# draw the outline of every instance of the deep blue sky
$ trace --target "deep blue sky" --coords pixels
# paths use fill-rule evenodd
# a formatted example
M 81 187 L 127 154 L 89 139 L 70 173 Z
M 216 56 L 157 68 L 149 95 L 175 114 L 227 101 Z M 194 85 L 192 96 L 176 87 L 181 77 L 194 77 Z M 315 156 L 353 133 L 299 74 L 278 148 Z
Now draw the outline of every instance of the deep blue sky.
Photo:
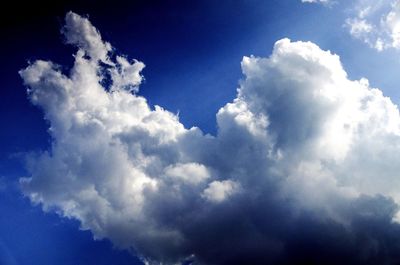
M 215 134 L 215 114 L 220 107 L 234 98 L 238 81 L 241 77 L 240 61 L 244 55 L 268 56 L 276 40 L 286 37 L 296 40 L 309 40 L 340 55 L 344 66 L 351 78 L 356 79 L 366 75 L 373 86 L 379 87 L 397 103 L 400 95 L 396 90 L 398 79 L 399 60 L 394 51 L 376 52 L 351 37 L 343 26 L 343 14 L 333 11 L 345 8 L 341 3 L 329 8 L 319 5 L 302 4 L 299 0 L 234 0 L 210 1 L 131 1 L 127 3 L 120 1 L 93 1 L 60 3 L 49 6 L 37 1 L 27 6 L 21 3 L 3 9 L 1 21 L 1 70 L 0 143 L 0 264 L 38 264 L 42 265 L 93 264 L 134 264 L 140 262 L 126 252 L 114 249 L 109 241 L 93 241 L 89 231 L 80 231 L 78 222 L 59 218 L 56 214 L 44 213 L 21 196 L 17 184 L 18 178 L 25 176 L 23 157 L 26 152 L 45 150 L 50 142 L 45 121 L 40 110 L 30 104 L 26 96 L 26 90 L 17 72 L 24 68 L 29 60 L 47 59 L 63 65 L 71 65 L 73 48 L 63 44 L 60 31 L 65 13 L 70 10 L 83 15 L 88 14 L 92 23 L 98 28 L 104 39 L 110 42 L 121 53 L 144 62 L 147 66 L 143 72 L 146 79 L 139 93 L 147 98 L 151 105 L 157 104 L 173 112 L 179 112 L 181 121 L 188 127 L 197 126 L 207 133 Z

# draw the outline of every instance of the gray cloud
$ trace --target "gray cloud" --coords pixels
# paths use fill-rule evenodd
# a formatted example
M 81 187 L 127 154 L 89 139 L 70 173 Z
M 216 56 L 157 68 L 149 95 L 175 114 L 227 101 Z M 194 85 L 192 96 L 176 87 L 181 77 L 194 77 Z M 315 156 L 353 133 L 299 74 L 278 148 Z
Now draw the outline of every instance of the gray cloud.
M 79 220 L 83 229 L 90 229 L 95 238 L 108 238 L 118 247 L 136 250 L 148 264 L 173 264 L 187 260 L 200 264 L 354 264 L 393 264 L 399 261 L 399 195 L 398 190 L 400 119 L 398 108 L 377 89 L 369 87 L 367 79 L 349 80 L 337 56 L 309 42 L 291 42 L 288 38 L 277 41 L 269 58 L 244 57 L 242 62 L 243 76 L 236 99 L 222 107 L 217 114 L 218 132 L 216 136 L 204 135 L 199 128 L 184 128 L 177 116 L 158 106 L 150 107 L 144 98 L 135 94 L 142 79 L 143 63 L 120 57 L 114 60 L 108 56 L 111 48 L 87 19 L 69 11 L 63 32 L 68 43 L 78 46 L 74 66 L 67 76 L 53 62 L 38 60 L 19 72 L 28 88 L 29 100 L 43 110 L 53 142 L 51 149 L 30 158 L 29 177 L 20 180 L 23 192 L 34 203 L 41 204 L 44 210 L 54 210 L 63 216 Z M 111 77 L 110 90 L 102 85 L 107 71 Z

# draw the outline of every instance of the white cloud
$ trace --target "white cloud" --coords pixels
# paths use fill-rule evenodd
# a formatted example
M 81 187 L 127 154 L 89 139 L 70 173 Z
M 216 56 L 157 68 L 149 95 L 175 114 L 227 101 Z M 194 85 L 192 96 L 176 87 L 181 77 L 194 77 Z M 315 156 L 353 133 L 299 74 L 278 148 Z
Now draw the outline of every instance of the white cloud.
M 67 43 L 75 45 L 86 52 L 86 55 L 90 56 L 94 60 L 101 60 L 105 62 L 107 61 L 108 52 L 111 51 L 111 45 L 107 42 L 103 42 L 99 33 L 96 28 L 92 26 L 88 19 L 80 16 L 70 11 L 66 16 L 65 21 L 65 25 L 62 30 L 65 37 Z
M 27 86 L 30 101 L 41 108 L 50 125 L 49 132 L 53 140 L 51 149 L 30 158 L 29 177 L 21 179 L 22 190 L 35 203 L 40 203 L 44 210 L 55 210 L 64 216 L 80 220 L 83 229 L 90 229 L 96 238 L 108 238 L 119 247 L 136 249 L 147 262 L 171 264 L 194 257 L 202 264 L 234 264 L 245 258 L 260 257 L 258 263 L 265 264 L 290 252 L 292 233 L 308 228 L 304 221 L 311 227 L 325 227 L 324 234 L 335 230 L 339 226 L 347 226 L 339 233 L 350 243 L 362 229 L 351 226 L 367 212 L 373 217 L 383 215 L 389 224 L 398 210 L 395 206 L 400 200 L 398 173 L 400 169 L 400 115 L 397 107 L 377 89 L 370 87 L 367 80 L 349 80 L 338 56 L 323 50 L 311 42 L 292 42 L 286 38 L 276 42 L 270 58 L 244 57 L 242 63 L 243 77 L 236 99 L 222 107 L 217 114 L 218 132 L 216 136 L 205 135 L 197 128 L 184 128 L 177 116 L 158 106 L 151 108 L 144 98 L 135 94 L 142 79 L 140 72 L 145 64 L 118 56 L 115 62 L 108 56 L 111 46 L 102 41 L 100 35 L 87 19 L 68 12 L 64 32 L 68 41 L 78 47 L 73 68 L 67 76 L 54 63 L 38 60 L 19 72 Z M 105 71 L 111 72 L 111 90 L 101 86 Z M 386 238 L 371 238 L 375 245 Z M 362 251 L 355 242 L 354 255 Z M 386 211 L 374 211 L 375 204 Z M 386 199 L 375 195 L 384 195 L 394 200 Z
M 207 188 L 203 191 L 202 196 L 209 201 L 218 203 L 223 201 L 227 199 L 230 196 L 238 192 L 240 188 L 239 184 L 233 181 L 229 180 L 224 180 L 226 181 L 215 181 L 211 182 Z
M 356 37 L 361 38 L 364 34 L 368 34 L 373 30 L 373 26 L 363 19 L 353 18 L 355 19 L 350 19 L 346 20 L 346 24 L 349 25 L 350 29 L 350 34 Z
M 345 3 L 349 6 L 345 12 L 348 16 L 343 25 L 348 29 L 351 36 L 362 41 L 371 47 L 379 51 L 391 48 L 400 49 L 400 0 L 351 0 Z M 302 0 L 303 3 L 315 3 L 332 4 L 332 1 L 316 0 Z
M 321 3 L 326 3 L 330 1 L 328 0 L 301 0 L 303 4 L 304 3 L 316 3 L 320 2 Z
M 142 81 L 142 77 L 140 73 L 143 69 L 145 65 L 141 62 L 135 60 L 131 63 L 125 58 L 117 55 L 116 59 L 117 63 L 117 67 L 113 68 L 110 70 L 113 83 L 113 87 L 112 90 L 116 90 L 125 89 L 125 90 L 137 92 L 138 87 Z
M 203 165 L 202 165 L 195 163 L 190 163 L 182 164 L 178 164 L 169 166 L 166 167 L 165 172 L 166 176 L 175 180 L 177 180 L 181 181 L 185 183 L 193 184 L 195 185 L 203 182 L 209 178 L 210 178 L 210 174 L 208 169 Z
M 380 51 L 390 48 L 400 49 L 400 1 L 397 0 L 393 1 L 381 1 L 361 0 L 357 0 L 354 5 L 351 17 L 346 20 L 345 24 L 349 29 L 352 36 L 363 41 L 370 46 Z
M 321 4 L 329 6 L 335 2 L 331 0 L 301 0 L 302 3 L 312 3 Z

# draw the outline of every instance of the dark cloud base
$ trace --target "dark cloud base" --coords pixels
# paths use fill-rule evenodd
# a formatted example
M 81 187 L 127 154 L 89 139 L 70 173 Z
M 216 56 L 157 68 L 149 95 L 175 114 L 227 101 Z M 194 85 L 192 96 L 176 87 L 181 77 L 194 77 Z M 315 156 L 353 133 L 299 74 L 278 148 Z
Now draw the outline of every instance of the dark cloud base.
M 197 252 L 201 263 L 218 265 L 269 264 L 289 265 L 294 264 L 314 265 L 321 264 L 333 265 L 346 264 L 400 264 L 400 226 L 391 220 L 398 207 L 392 200 L 381 196 L 372 197 L 362 196 L 351 203 L 346 210 L 350 216 L 350 221 L 346 226 L 329 219 L 323 220 L 309 212 L 297 213 L 295 217 L 290 215 L 292 208 L 272 203 L 267 201 L 265 204 L 246 202 L 240 208 L 222 209 L 214 209 L 211 220 L 200 220 L 185 232 L 191 240 L 188 248 Z

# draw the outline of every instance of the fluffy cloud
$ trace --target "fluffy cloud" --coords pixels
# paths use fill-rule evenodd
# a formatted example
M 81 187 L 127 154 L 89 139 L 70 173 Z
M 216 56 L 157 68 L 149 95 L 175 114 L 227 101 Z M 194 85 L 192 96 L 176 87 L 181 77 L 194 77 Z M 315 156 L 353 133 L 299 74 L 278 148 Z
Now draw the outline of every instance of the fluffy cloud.
M 200 165 L 196 163 L 187 163 L 185 164 L 176 164 L 169 166 L 165 169 L 165 172 L 166 176 L 176 180 L 179 180 L 185 183 L 196 185 L 206 180 L 210 177 L 210 174 L 207 169 L 204 165 Z
M 66 38 L 66 42 L 76 46 L 87 52 L 88 57 L 89 55 L 94 60 L 98 60 L 107 61 L 107 54 L 111 49 L 111 45 L 107 42 L 103 42 L 99 33 L 96 28 L 92 26 L 88 19 L 82 17 L 74 13 L 70 12 L 65 19 L 65 25 L 62 30 Z
M 27 86 L 30 101 L 41 108 L 50 125 L 49 132 L 53 140 L 51 149 L 30 157 L 29 176 L 20 180 L 23 193 L 47 211 L 54 210 L 63 216 L 79 220 L 83 229 L 90 229 L 96 238 L 108 238 L 118 247 L 136 250 L 148 264 L 174 264 L 187 260 L 202 264 L 377 264 L 393 264 L 400 260 L 399 214 L 400 128 L 400 115 L 397 107 L 376 88 L 371 88 L 366 79 L 349 80 L 338 56 L 309 42 L 291 42 L 288 38 L 277 41 L 269 58 L 244 57 L 242 63 L 243 77 L 236 98 L 217 112 L 218 134 L 213 136 L 203 134 L 199 128 L 184 128 L 177 116 L 158 106 L 150 107 L 144 98 L 135 94 L 142 79 L 143 63 L 123 57 L 110 57 L 111 48 L 87 19 L 69 11 L 63 31 L 67 42 L 76 46 L 75 63 L 68 75 L 62 73 L 57 65 L 48 61 L 35 61 L 19 73 Z
M 228 197 L 238 192 L 240 188 L 240 186 L 235 182 L 231 180 L 226 180 L 222 181 L 215 181 L 211 182 L 207 188 L 204 191 L 202 195 L 204 198 L 210 201 L 218 203 L 228 199 Z
M 389 48 L 400 49 L 400 1 L 397 0 L 393 1 L 383 1 L 357 0 L 353 9 L 353 15 L 347 19 L 345 24 L 349 29 L 352 36 L 363 41 L 379 51 Z

